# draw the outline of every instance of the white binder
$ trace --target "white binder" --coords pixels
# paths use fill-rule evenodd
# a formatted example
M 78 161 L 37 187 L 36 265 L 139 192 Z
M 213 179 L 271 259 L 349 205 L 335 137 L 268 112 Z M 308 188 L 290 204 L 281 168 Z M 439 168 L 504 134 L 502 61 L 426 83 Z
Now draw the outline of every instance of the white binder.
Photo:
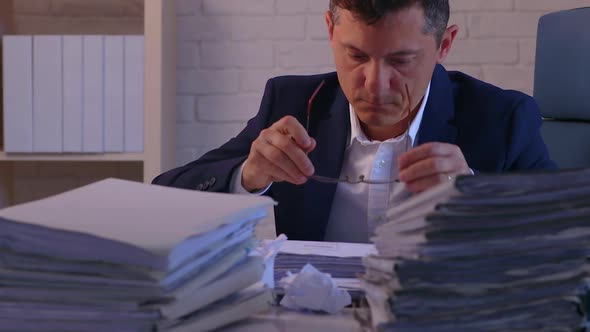
M 83 50 L 84 54 L 83 69 L 83 86 L 84 100 L 83 123 L 83 152 L 94 153 L 100 153 L 104 152 L 104 55 L 104 36 L 83 36 Z
M 33 81 L 32 36 L 3 36 L 3 75 L 4 109 L 4 148 L 6 152 L 33 152 Z
M 144 96 L 144 36 L 125 36 L 125 131 L 125 152 L 143 152 L 144 146 L 144 104 L 143 100 Z
M 63 133 L 63 152 L 78 153 L 83 152 L 82 145 L 82 127 L 83 105 L 83 53 L 82 36 L 75 36 L 63 36 Z
M 105 116 L 104 130 L 105 152 L 124 152 L 124 36 L 105 36 L 105 102 L 104 106 Z
M 33 36 L 33 123 L 34 136 L 33 152 L 49 153 L 51 152 L 58 153 L 63 151 L 62 143 L 63 102 L 62 95 L 62 40 L 61 36 Z

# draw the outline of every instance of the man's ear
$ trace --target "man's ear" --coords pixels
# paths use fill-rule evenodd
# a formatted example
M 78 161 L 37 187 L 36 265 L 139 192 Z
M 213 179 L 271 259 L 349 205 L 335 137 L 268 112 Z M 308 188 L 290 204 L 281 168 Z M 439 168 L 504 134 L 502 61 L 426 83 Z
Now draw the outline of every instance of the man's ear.
M 333 38 L 334 25 L 334 23 L 332 20 L 331 13 L 330 11 L 326 11 L 325 16 L 325 20 L 327 28 L 329 33 L 329 38 L 331 42 Z M 296 1 L 298 0 L 294 0 Z
M 445 60 L 449 53 L 459 30 L 459 27 L 456 25 L 452 25 L 448 27 L 443 35 L 438 52 L 437 63 L 441 63 Z

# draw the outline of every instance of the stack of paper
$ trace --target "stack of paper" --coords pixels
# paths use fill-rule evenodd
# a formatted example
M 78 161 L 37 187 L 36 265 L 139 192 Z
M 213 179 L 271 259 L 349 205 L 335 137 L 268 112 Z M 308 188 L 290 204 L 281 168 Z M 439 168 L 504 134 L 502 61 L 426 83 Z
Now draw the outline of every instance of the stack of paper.
M 110 179 L 40 201 L 0 210 L 0 327 L 12 331 L 152 331 L 156 323 L 163 331 L 202 331 L 211 330 L 257 313 L 269 306 L 272 294 L 259 283 L 265 268 L 262 258 L 248 255 L 258 245 L 253 233 L 257 222 L 264 217 L 273 203 L 269 198 L 195 192 Z
M 374 240 L 380 255 L 364 259 L 367 270 L 364 283 L 373 314 L 373 321 L 384 331 L 404 332 L 409 331 L 566 331 L 585 330 L 587 309 L 588 251 L 590 247 L 590 169 L 551 173 L 488 175 L 463 177 L 418 196 L 388 212 L 389 222 L 378 228 Z
M 282 290 L 280 280 L 290 273 L 297 273 L 307 264 L 311 264 L 321 272 L 330 274 L 337 286 L 342 289 L 348 290 L 353 296 L 360 294 L 360 285 L 357 275 L 364 272 L 364 267 L 360 258 L 377 252 L 373 244 L 344 243 L 328 242 L 298 241 L 288 241 L 284 242 L 279 253 L 275 259 L 274 266 L 274 275 L 277 286 L 277 293 L 281 294 Z

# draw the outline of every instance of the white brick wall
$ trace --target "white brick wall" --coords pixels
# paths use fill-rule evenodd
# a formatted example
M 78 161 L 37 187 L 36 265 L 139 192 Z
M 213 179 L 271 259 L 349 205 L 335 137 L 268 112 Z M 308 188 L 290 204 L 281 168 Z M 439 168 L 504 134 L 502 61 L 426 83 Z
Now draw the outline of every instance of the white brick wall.
M 177 150 L 177 161 L 179 165 L 190 161 L 229 139 L 243 128 L 247 119 L 256 113 L 265 82 L 269 77 L 286 74 L 311 74 L 333 70 L 331 51 L 328 44 L 323 15 L 329 0 L 168 0 L 177 2 L 178 47 Z M 450 0 L 452 9 L 451 22 L 460 25 L 459 39 L 447 63 L 447 68 L 462 70 L 474 76 L 506 88 L 516 88 L 532 94 L 532 86 L 537 18 L 546 12 L 590 5 L 590 0 Z M 22 34 L 112 33 L 134 34 L 143 32 L 143 2 L 148 0 L 15 0 L 17 31 Z M 109 176 L 141 180 L 140 164 L 134 163 L 48 163 L 18 162 L 11 165 L 15 180 L 13 185 L 17 203 L 56 193 Z
M 198 158 L 211 147 L 215 147 L 236 134 L 245 126 L 245 120 L 257 112 L 265 82 L 269 77 L 286 74 L 309 74 L 334 70 L 323 16 L 329 0 L 176 0 L 178 20 L 178 102 L 177 109 L 179 125 L 177 163 L 180 165 Z M 540 16 L 548 12 L 578 7 L 590 6 L 590 0 L 451 0 L 451 22 L 460 26 L 457 42 L 446 64 L 447 68 L 459 70 L 502 87 L 520 90 L 532 95 L 537 22 Z

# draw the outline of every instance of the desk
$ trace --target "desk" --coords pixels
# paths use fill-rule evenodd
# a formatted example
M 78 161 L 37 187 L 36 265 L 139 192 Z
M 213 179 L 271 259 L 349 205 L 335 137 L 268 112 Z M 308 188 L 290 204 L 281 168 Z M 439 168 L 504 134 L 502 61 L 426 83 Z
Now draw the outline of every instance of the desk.
M 229 326 L 220 330 L 222 332 L 275 332 L 302 331 L 311 332 L 315 331 L 330 332 L 358 332 L 362 330 L 358 322 L 354 319 L 352 310 L 345 310 L 343 313 L 335 315 L 327 315 L 298 312 L 279 307 L 273 307 L 270 312 L 258 315 Z

